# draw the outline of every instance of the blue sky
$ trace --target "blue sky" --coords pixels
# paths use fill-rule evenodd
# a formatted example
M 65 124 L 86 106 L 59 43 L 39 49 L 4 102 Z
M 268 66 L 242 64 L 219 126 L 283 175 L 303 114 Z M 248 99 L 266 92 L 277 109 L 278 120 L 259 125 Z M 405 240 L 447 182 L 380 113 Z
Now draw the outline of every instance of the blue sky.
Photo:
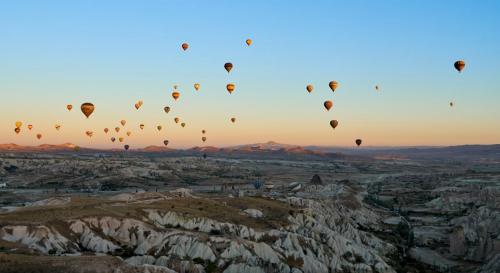
M 70 141 L 84 145 L 109 146 L 108 136 L 101 133 L 104 127 L 114 128 L 120 119 L 128 119 L 130 124 L 165 125 L 164 132 L 138 132 L 128 141 L 138 147 L 157 143 L 169 137 L 173 146 L 186 147 L 201 144 L 199 130 L 208 129 L 210 145 L 227 145 L 270 140 L 297 144 L 352 145 L 353 138 L 362 137 L 368 145 L 439 145 L 473 143 L 497 143 L 500 138 L 500 93 L 498 88 L 500 55 L 500 1 L 148 1 L 2 1 L 0 5 L 0 94 L 5 102 L 0 111 L 0 142 L 38 143 L 33 136 L 25 133 L 18 136 L 13 133 L 13 123 L 17 120 L 33 124 L 47 136 L 43 141 L 54 143 Z M 90 121 L 77 114 L 78 105 L 86 101 L 95 102 L 96 110 Z M 468 63 L 465 71 L 459 75 L 453 68 L 453 62 L 462 58 Z M 174 84 L 179 85 L 182 100 L 174 103 L 170 96 Z M 171 120 L 178 114 L 189 125 L 181 131 Z M 335 95 L 327 88 L 330 80 L 337 80 L 341 85 Z M 321 107 L 325 99 L 334 100 L 334 108 L 328 113 Z M 99 132 L 90 144 L 83 133 L 86 129 Z M 236 91 L 228 96 L 224 86 L 229 82 L 236 83 Z M 145 100 L 144 108 L 137 112 L 131 108 L 138 99 Z M 341 123 L 333 134 L 327 123 L 333 118 Z M 228 60 L 235 65 L 229 76 L 222 66 Z M 166 104 L 173 108 L 171 115 L 165 115 L 161 110 Z M 67 103 L 75 104 L 76 111 L 69 113 L 64 108 Z M 237 127 L 226 123 L 232 115 L 238 118 Z M 305 91 L 307 83 L 317 87 L 311 95 Z M 203 88 L 196 94 L 191 86 L 197 81 Z M 63 132 L 52 130 L 55 123 L 63 124 Z M 185 53 L 179 47 L 185 41 L 191 45 Z M 254 40 L 250 48 L 244 43 L 248 37 Z M 453 100 L 457 106 L 451 109 L 446 105 Z M 373 90 L 376 84 L 382 88 L 379 94 Z

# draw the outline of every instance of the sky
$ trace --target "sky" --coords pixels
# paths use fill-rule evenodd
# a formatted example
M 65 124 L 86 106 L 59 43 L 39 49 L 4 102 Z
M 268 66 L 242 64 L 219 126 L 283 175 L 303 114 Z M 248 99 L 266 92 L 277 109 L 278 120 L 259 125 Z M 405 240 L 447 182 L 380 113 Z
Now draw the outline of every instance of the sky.
M 355 139 L 361 138 L 366 146 L 400 146 L 482 144 L 500 143 L 500 16 L 500 1 L 415 1 L 201 1 L 21 1 L 0 1 L 0 142 L 27 145 L 73 143 L 87 147 L 118 147 L 127 144 L 136 147 L 161 144 L 168 138 L 171 147 L 180 148 L 205 145 L 224 146 L 270 141 L 302 145 L 353 146 Z M 78 110 L 83 102 L 92 102 L 96 108 L 89 120 Z M 119 133 L 104 133 L 102 129 L 118 127 L 121 119 L 128 121 Z M 453 62 L 464 59 L 467 65 L 461 74 L 453 68 Z M 340 83 L 334 94 L 327 85 L 332 79 Z M 182 96 L 175 102 L 171 96 L 175 84 Z M 334 105 L 330 112 L 323 108 L 324 100 L 332 100 Z M 16 136 L 14 122 L 23 121 L 22 132 Z M 230 95 L 225 89 L 227 83 L 234 83 L 237 89 Z M 232 62 L 235 68 L 228 74 L 223 67 L 225 62 Z M 111 143 L 109 138 L 125 136 L 125 143 Z M 201 129 L 206 129 L 207 143 L 201 143 Z M 333 118 L 340 122 L 334 131 L 329 124 Z M 145 101 L 138 112 L 133 104 L 139 100 Z M 191 45 L 186 52 L 180 48 L 184 41 Z M 314 84 L 315 90 L 309 94 L 304 87 Z M 186 127 L 174 123 L 174 117 L 179 117 Z M 95 135 L 90 140 L 84 133 L 93 130 Z M 193 83 L 201 83 L 200 91 L 194 91 Z M 169 114 L 162 111 L 165 105 L 173 108 Z M 249 47 L 244 43 L 250 37 L 254 43 Z M 66 109 L 67 103 L 75 106 L 70 113 Z M 162 125 L 164 130 L 157 132 L 156 125 Z M 59 132 L 54 129 L 55 123 L 61 125 Z M 34 126 L 30 132 L 26 127 L 27 123 Z M 236 124 L 230 122 L 230 117 L 236 117 Z M 132 131 L 131 137 L 126 137 L 125 131 Z M 43 135 L 41 140 L 36 139 L 37 132 Z M 144 130 L 139 129 L 139 123 L 145 124 Z M 451 100 L 456 106 L 448 107 Z

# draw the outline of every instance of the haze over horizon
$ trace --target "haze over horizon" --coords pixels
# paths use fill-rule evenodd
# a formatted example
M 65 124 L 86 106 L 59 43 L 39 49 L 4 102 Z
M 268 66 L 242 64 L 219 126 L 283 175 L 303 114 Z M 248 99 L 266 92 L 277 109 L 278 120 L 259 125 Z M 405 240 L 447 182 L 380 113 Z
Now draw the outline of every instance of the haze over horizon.
M 195 146 L 229 146 L 274 141 L 293 145 L 354 146 L 354 139 L 363 138 L 363 146 L 444 146 L 468 144 L 492 144 L 500 142 L 500 113 L 498 88 L 500 33 L 490 31 L 500 26 L 500 3 L 491 0 L 478 5 L 471 1 L 434 1 L 373 3 L 366 1 L 347 3 L 320 1 L 314 4 L 255 1 L 246 3 L 226 1 L 216 2 L 151 1 L 146 4 L 121 1 L 67 3 L 63 1 L 24 1 L 0 3 L 0 93 L 4 102 L 0 111 L 0 143 L 15 143 L 21 145 L 59 144 L 69 142 L 84 147 L 107 148 L 159 146 L 168 138 L 170 148 L 187 148 Z M 88 120 L 80 111 L 80 103 L 93 102 L 97 108 Z M 453 63 L 461 58 L 468 64 L 461 74 L 453 68 Z M 175 103 L 171 96 L 174 84 L 179 86 L 181 98 Z M 16 135 L 13 129 L 16 120 L 23 121 L 22 133 Z M 113 130 L 123 118 L 128 124 L 117 135 Z M 341 86 L 333 93 L 328 86 L 330 80 L 337 80 Z M 235 66 L 229 75 L 223 68 L 224 62 L 232 62 Z M 229 82 L 237 84 L 232 95 L 224 89 Z M 172 120 L 177 116 L 188 124 L 183 129 Z M 323 101 L 333 100 L 333 109 L 325 111 Z M 124 143 L 108 141 L 111 136 L 127 138 Z M 335 131 L 328 124 L 332 118 L 340 121 Z M 138 112 L 133 106 L 138 99 L 145 102 Z M 207 142 L 201 142 L 201 129 L 207 130 Z M 184 41 L 191 45 L 186 52 L 179 48 Z M 307 83 L 316 87 L 310 94 L 305 90 Z M 95 132 L 90 140 L 84 133 L 89 129 Z M 169 105 L 173 110 L 165 115 L 163 107 Z M 65 109 L 67 103 L 75 106 L 70 113 Z M 193 84 L 200 82 L 200 91 L 194 91 Z M 244 43 L 248 37 L 254 41 L 249 47 Z M 159 133 L 155 128 L 159 123 L 164 127 Z M 59 132 L 54 129 L 55 124 L 63 125 Z M 41 140 L 36 139 L 37 132 L 44 134 Z M 140 123 L 146 124 L 143 132 L 138 127 Z M 230 122 L 232 116 L 237 118 L 235 125 Z M 107 135 L 103 131 L 105 126 L 111 130 Z M 129 138 L 124 135 L 129 130 L 133 133 Z M 30 132 L 26 124 L 34 124 Z M 452 100 L 455 107 L 447 106 Z

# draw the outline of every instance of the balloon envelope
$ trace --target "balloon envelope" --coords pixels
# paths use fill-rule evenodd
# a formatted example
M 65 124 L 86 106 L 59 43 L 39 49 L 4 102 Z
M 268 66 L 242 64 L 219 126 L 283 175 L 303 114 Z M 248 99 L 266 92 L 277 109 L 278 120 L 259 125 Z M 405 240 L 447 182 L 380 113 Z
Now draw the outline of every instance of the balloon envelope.
M 357 146 L 360 146 L 362 144 L 362 140 L 360 139 L 356 139 L 355 142 Z
M 463 60 L 459 60 L 455 62 L 454 65 L 455 69 L 459 72 L 463 72 L 462 71 L 465 67 L 465 62 Z
M 181 48 L 185 51 L 189 48 L 189 44 L 187 43 L 183 43 L 181 46 Z
M 232 70 L 233 66 L 233 64 L 229 62 L 227 63 L 226 64 L 225 62 L 224 67 L 228 73 Z
M 68 111 L 71 111 L 73 107 L 71 104 L 68 104 L 66 107 Z
M 200 84 L 199 83 L 195 83 L 194 86 L 194 87 L 197 92 L 200 88 Z
M 338 86 L 338 82 L 334 81 L 330 81 L 329 86 L 332 91 L 335 91 L 336 90 Z
M 164 140 L 163 142 L 166 147 L 169 143 L 169 141 L 168 140 Z
M 329 100 L 328 100 L 324 102 L 324 107 L 327 108 L 325 109 L 329 111 L 332 107 L 333 106 L 333 102 Z
M 338 126 L 339 122 L 336 120 L 331 120 L 330 123 L 331 127 L 334 129 Z
M 312 92 L 314 88 L 313 85 L 310 84 L 306 86 L 306 90 L 310 93 Z
M 247 39 L 246 42 L 247 46 L 250 46 L 251 45 L 253 41 L 251 39 Z
M 91 103 L 83 103 L 81 106 L 81 110 L 84 115 L 88 118 L 94 112 L 95 108 L 93 104 Z
M 164 106 L 164 111 L 165 113 L 169 113 L 170 111 L 170 107 L 166 106 L 165 108 Z
M 230 94 L 234 91 L 235 87 L 235 85 L 231 83 L 230 84 L 226 84 L 228 85 L 226 86 L 227 90 Z
M 180 96 L 180 93 L 176 91 L 175 90 L 172 94 L 172 97 L 175 99 L 173 100 L 177 100 Z

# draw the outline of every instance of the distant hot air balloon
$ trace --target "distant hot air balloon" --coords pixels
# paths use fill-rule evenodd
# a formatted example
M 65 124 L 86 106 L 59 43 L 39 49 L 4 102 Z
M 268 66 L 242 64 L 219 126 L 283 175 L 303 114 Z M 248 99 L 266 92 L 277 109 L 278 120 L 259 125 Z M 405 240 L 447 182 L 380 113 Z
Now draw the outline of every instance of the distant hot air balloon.
M 37 139 L 41 139 L 42 138 L 42 134 L 37 134 L 36 137 Z
M 66 107 L 68 111 L 71 111 L 73 107 L 71 104 L 68 104 Z
M 235 123 L 236 119 L 236 118 L 233 117 L 230 119 L 232 123 Z
M 194 86 L 194 87 L 197 92 L 200 88 L 200 84 L 199 83 L 195 83 Z
M 120 127 L 115 127 L 115 131 L 118 133 L 120 131 Z
M 166 147 L 169 143 L 169 140 L 164 140 L 163 142 Z
M 362 144 L 362 140 L 360 139 L 356 139 L 355 142 L 358 147 Z
M 324 107 L 327 108 L 325 109 L 329 111 L 332 107 L 333 105 L 332 101 L 328 100 L 324 102 Z
M 126 134 L 128 136 L 130 136 L 132 133 L 129 131 L 127 131 Z
M 15 127 L 18 128 L 20 128 L 21 127 L 23 123 L 20 121 L 16 121 L 15 123 Z
M 338 126 L 339 122 L 336 120 L 331 120 L 330 122 L 330 126 L 334 129 Z
M 162 130 L 162 126 L 160 125 L 158 125 L 157 128 L 158 131 L 161 131 Z
M 123 142 L 124 140 L 124 138 L 122 137 L 120 137 L 118 138 L 119 142 Z
M 251 39 L 247 39 L 246 42 L 247 46 L 250 46 L 251 45 L 253 41 Z
M 33 125 L 30 124 L 26 127 L 30 130 L 32 130 L 33 126 Z
M 142 131 L 144 128 L 144 124 L 140 124 L 139 126 Z
M 226 64 L 225 62 L 224 67 L 228 73 L 232 70 L 233 66 L 233 64 L 229 62 L 227 63 Z
M 83 103 L 81 106 L 81 110 L 84 115 L 88 118 L 94 112 L 95 108 L 93 104 L 91 103 Z
M 126 120 L 121 120 L 120 122 L 122 126 L 125 126 L 126 122 Z
M 452 107 L 454 106 L 454 102 L 450 102 L 449 104 L 451 108 Z
M 128 145 L 124 145 L 124 149 L 127 150 L 129 150 L 130 146 Z
M 14 130 L 16 134 L 19 134 L 21 131 L 22 130 L 18 127 L 17 126 Z
M 174 118 L 175 123 L 179 123 L 180 119 L 177 117 Z
M 140 105 L 136 103 L 134 106 L 136 109 L 137 111 L 140 107 Z
M 116 138 L 115 137 L 111 137 L 111 141 L 114 142 L 116 141 Z
M 61 126 L 62 125 L 57 124 L 54 126 L 56 130 L 60 130 Z
M 227 90 L 230 94 L 234 91 L 235 87 L 236 86 L 232 83 L 228 84 L 227 83 L 226 89 L 227 87 Z
M 202 134 L 205 134 L 207 132 L 204 130 L 202 130 Z
M 184 127 L 186 126 L 186 123 L 182 122 L 184 123 L 181 123 L 181 126 Z
M 183 43 L 181 46 L 181 48 L 185 51 L 189 48 L 189 44 L 187 43 Z
M 380 89 L 378 85 L 375 86 L 376 91 L 380 91 L 378 90 Z
M 179 96 L 180 98 L 180 93 L 176 91 L 175 90 L 172 94 L 172 98 L 173 96 L 174 100 L 178 100 Z
M 86 134 L 90 139 L 93 135 L 93 131 L 86 131 Z
M 454 65 L 455 69 L 459 72 L 463 72 L 462 71 L 465 67 L 465 62 L 463 60 L 459 60 L 455 62 Z
M 170 111 L 170 107 L 167 106 L 165 107 L 164 108 L 165 113 L 169 113 Z
M 202 138 L 203 143 L 204 142 L 208 139 L 204 136 Z
M 313 85 L 310 84 L 306 86 L 306 90 L 310 93 L 312 92 L 314 88 Z
M 338 82 L 336 81 L 330 81 L 329 84 L 330 89 L 334 92 L 338 86 Z
M 108 128 L 104 128 L 104 132 L 107 134 L 109 131 L 109 129 Z

